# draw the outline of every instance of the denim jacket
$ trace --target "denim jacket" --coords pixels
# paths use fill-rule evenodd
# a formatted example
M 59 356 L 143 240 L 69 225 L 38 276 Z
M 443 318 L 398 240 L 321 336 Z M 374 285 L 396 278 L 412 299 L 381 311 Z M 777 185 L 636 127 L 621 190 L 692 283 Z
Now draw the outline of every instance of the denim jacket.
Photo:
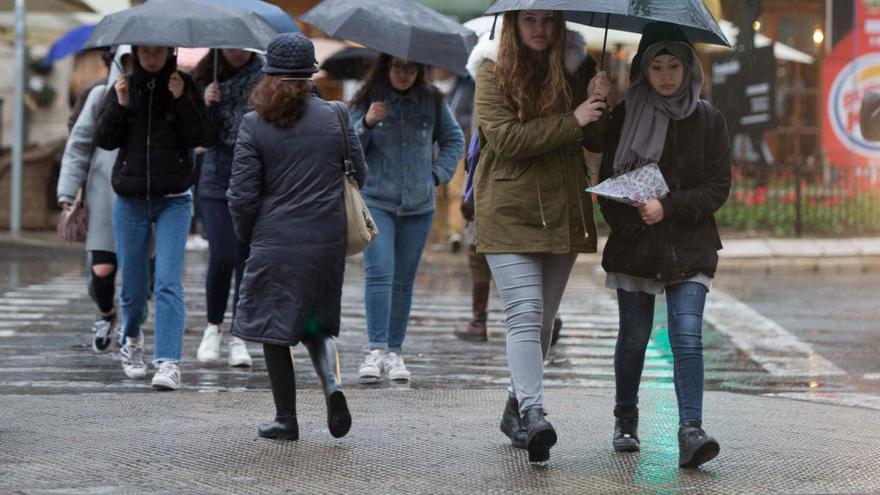
M 356 107 L 352 112 L 352 125 L 361 142 L 369 169 L 366 182 L 361 192 L 367 205 L 403 216 L 425 214 L 434 210 L 434 192 L 436 186 L 450 181 L 454 175 L 458 162 L 464 151 L 464 136 L 450 109 L 444 102 L 441 106 L 442 112 L 439 118 L 435 118 L 436 102 L 433 91 L 428 87 L 416 88 L 403 95 L 390 89 L 380 90 L 374 100 L 385 101 L 388 115 L 370 129 L 363 121 L 368 106 Z M 439 126 L 437 137 L 440 152 L 435 155 L 433 139 L 435 123 Z

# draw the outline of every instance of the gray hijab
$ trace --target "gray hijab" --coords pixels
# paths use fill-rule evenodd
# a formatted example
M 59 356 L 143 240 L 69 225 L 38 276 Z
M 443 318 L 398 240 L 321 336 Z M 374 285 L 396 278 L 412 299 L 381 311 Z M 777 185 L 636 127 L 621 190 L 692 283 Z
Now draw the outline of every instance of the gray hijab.
M 694 50 L 690 45 L 676 41 L 662 41 L 648 47 L 641 59 L 638 75 L 634 78 L 625 98 L 626 113 L 614 162 L 614 174 L 618 175 L 651 163 L 658 163 L 663 152 L 669 120 L 680 120 L 686 118 L 695 110 L 700 99 L 700 92 L 704 79 L 702 68 Z M 665 97 L 658 94 L 651 86 L 647 76 L 648 70 L 654 58 L 664 49 L 678 59 L 685 65 L 685 73 L 681 87 L 673 96 Z

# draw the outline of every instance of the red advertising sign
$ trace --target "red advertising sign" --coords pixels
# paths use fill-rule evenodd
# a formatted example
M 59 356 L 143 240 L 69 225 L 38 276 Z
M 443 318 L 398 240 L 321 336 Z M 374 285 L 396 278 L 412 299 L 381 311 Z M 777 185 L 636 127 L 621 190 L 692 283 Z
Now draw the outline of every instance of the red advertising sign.
M 822 77 L 824 98 L 822 126 L 822 143 L 829 161 L 836 166 L 851 166 L 871 164 L 880 165 L 880 142 L 867 141 L 863 138 L 859 122 L 859 113 L 864 93 L 871 89 L 880 90 L 880 0 L 853 0 L 855 7 L 855 16 L 852 31 L 842 38 L 824 60 Z

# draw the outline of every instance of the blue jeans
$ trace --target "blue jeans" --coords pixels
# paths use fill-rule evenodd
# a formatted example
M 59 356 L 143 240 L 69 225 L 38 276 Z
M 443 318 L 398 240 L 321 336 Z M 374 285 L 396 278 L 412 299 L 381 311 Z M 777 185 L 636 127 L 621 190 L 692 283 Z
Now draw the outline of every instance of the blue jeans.
M 235 234 L 227 200 L 200 198 L 199 202 L 204 228 L 209 242 L 209 260 L 205 286 L 206 290 L 207 316 L 208 323 L 218 325 L 224 321 L 233 272 L 235 276 L 233 311 L 237 305 L 244 266 L 249 253 L 249 244 L 240 242 Z
M 113 209 L 113 222 L 121 279 L 120 302 L 123 330 L 122 340 L 128 337 L 138 337 L 141 333 L 140 325 L 146 305 L 148 286 L 148 269 L 151 241 L 152 225 L 155 224 L 155 238 L 156 262 L 154 288 L 155 316 L 155 331 L 154 362 L 171 361 L 180 361 L 185 321 L 185 305 L 183 287 L 181 282 L 186 242 L 192 215 L 192 197 L 184 196 L 146 200 L 116 197 Z
M 400 353 L 405 336 L 411 307 L 413 287 L 419 263 L 433 220 L 433 212 L 421 215 L 401 216 L 376 208 L 369 208 L 379 231 L 379 236 L 364 252 L 365 276 L 365 298 L 367 326 L 370 349 L 386 349 L 391 352 Z
M 665 287 L 668 315 L 668 330 L 674 361 L 674 382 L 680 421 L 691 420 L 702 420 L 702 405 L 704 374 L 702 346 L 702 319 L 707 290 L 704 285 L 694 282 L 682 282 Z M 646 293 L 618 290 L 620 329 L 617 340 L 614 359 L 616 390 L 616 404 L 621 405 L 638 405 L 638 390 L 644 363 L 646 350 L 653 325 L 655 295 Z

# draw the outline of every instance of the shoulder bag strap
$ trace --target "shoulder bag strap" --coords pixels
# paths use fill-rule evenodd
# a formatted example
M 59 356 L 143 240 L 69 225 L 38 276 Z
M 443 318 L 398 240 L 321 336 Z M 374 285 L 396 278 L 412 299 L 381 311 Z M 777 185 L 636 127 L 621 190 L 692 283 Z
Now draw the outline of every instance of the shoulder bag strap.
M 348 176 L 353 176 L 354 172 L 353 165 L 351 157 L 350 144 L 348 140 L 349 128 L 349 124 L 340 107 L 342 103 L 334 100 L 331 104 L 336 114 L 340 124 L 342 132 L 343 156 L 343 173 Z

